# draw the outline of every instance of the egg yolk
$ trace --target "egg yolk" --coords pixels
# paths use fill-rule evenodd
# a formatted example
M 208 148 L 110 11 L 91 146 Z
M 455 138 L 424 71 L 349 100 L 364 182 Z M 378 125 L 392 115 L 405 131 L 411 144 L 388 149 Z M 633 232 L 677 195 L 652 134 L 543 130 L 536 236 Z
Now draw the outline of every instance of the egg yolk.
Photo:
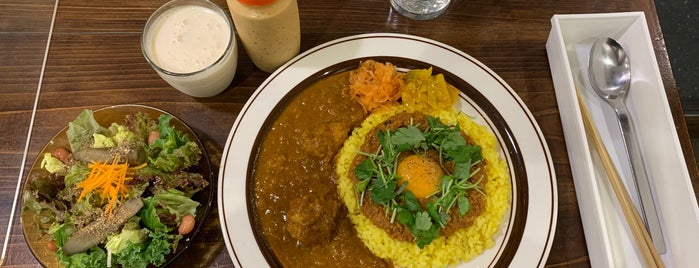
M 410 190 L 419 200 L 427 197 L 437 191 L 440 183 L 441 178 L 444 174 L 440 166 L 437 162 L 422 155 L 416 155 L 418 154 L 408 156 L 401 160 L 397 168 L 397 175 L 401 176 L 398 182 L 400 186 L 404 181 L 408 183 L 406 189 Z

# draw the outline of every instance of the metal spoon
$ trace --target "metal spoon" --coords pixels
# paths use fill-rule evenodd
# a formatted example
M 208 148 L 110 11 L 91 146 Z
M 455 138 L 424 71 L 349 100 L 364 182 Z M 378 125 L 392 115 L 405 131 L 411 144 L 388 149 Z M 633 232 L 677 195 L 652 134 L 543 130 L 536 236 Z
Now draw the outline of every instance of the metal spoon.
M 634 124 L 626 105 L 627 94 L 629 90 L 631 81 L 630 62 L 622 46 L 615 39 L 607 37 L 597 40 L 592 47 L 589 60 L 589 77 L 593 90 L 612 107 L 617 115 L 627 155 L 630 160 L 636 191 L 640 200 L 639 213 L 659 254 L 666 253 L 665 243 L 645 166 Z

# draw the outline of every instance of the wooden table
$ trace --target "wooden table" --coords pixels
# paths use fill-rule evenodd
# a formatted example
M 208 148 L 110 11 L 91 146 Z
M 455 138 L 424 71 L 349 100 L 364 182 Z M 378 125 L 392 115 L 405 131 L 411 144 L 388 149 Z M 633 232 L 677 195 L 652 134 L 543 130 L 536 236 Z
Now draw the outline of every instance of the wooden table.
M 205 141 L 218 168 L 221 151 L 233 122 L 244 104 L 255 89 L 269 75 L 254 67 L 242 49 L 236 76 L 229 89 L 217 97 L 196 99 L 182 94 L 167 84 L 155 73 L 144 59 L 139 46 L 142 28 L 149 15 L 166 1 L 4 0 L 0 5 L 0 240 L 6 234 L 18 179 L 24 176 L 44 144 L 82 110 L 118 104 L 146 104 L 171 112 L 192 126 Z M 683 113 L 653 1 L 649 0 L 572 0 L 550 1 L 485 0 L 454 1 L 445 14 L 431 21 L 414 21 L 392 12 L 388 0 L 299 0 L 302 32 L 302 51 L 324 42 L 353 34 L 377 32 L 398 32 L 426 37 L 454 46 L 481 61 L 501 76 L 521 97 L 538 121 L 550 147 L 557 175 L 559 202 L 557 233 L 547 262 L 549 266 L 582 267 L 589 266 L 589 259 L 545 47 L 551 26 L 550 18 L 555 14 L 636 11 L 645 12 L 672 113 L 696 192 L 699 177 Z M 214 209 L 202 235 L 182 262 L 199 266 L 233 267 L 219 228 L 218 211 Z M 9 239 L 9 247 L 4 264 L 10 267 L 39 266 L 23 239 L 19 217 L 14 217 Z M 226 1 L 214 0 L 225 9 Z

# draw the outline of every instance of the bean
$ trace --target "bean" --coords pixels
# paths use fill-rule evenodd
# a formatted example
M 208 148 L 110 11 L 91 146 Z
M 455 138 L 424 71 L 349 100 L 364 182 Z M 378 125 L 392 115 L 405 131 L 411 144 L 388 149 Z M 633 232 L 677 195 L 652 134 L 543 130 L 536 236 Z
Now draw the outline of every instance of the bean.
M 149 133 L 148 140 L 148 145 L 150 145 L 154 143 L 160 137 L 160 133 L 157 131 L 152 131 Z
M 63 147 L 58 147 L 53 151 L 52 156 L 65 163 L 68 159 L 71 153 L 70 152 L 70 151 Z
M 54 252 L 55 252 L 59 249 L 58 248 L 55 241 L 54 240 L 50 240 L 52 241 L 47 242 L 46 247 L 49 251 Z
M 185 235 L 191 232 L 195 224 L 195 219 L 193 215 L 191 214 L 186 214 L 186 215 L 182 217 L 178 230 L 179 234 L 184 235 Z

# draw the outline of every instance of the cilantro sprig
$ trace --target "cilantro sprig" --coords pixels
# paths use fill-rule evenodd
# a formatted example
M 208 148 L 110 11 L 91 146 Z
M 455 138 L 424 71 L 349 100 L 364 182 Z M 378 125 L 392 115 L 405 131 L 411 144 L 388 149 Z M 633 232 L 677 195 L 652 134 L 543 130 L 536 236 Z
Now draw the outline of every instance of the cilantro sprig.
M 409 228 L 415 239 L 416 244 L 422 248 L 430 243 L 439 236 L 440 229 L 444 227 L 450 219 L 449 210 L 456 206 L 461 217 L 470 211 L 471 207 L 468 197 L 467 190 L 474 189 L 482 193 L 478 185 L 470 180 L 480 169 L 472 170 L 473 167 L 482 161 L 481 148 L 476 145 L 470 145 L 464 138 L 458 125 L 448 126 L 444 124 L 437 117 L 428 117 L 425 131 L 420 130 L 418 126 L 413 124 L 393 130 L 380 131 L 376 134 L 380 144 L 376 152 L 357 152 L 366 157 L 354 170 L 355 174 L 359 181 L 354 185 L 359 205 L 363 207 L 363 201 L 368 190 L 372 201 L 385 207 L 387 217 L 390 213 L 390 223 L 397 221 Z M 400 154 L 406 152 L 411 152 L 415 154 L 424 154 L 429 150 L 436 150 L 439 154 L 439 163 L 445 173 L 441 180 L 438 191 L 430 195 L 424 208 L 411 191 L 406 189 L 407 183 L 397 184 L 400 178 L 396 171 Z M 449 172 L 446 166 L 449 162 L 453 163 L 453 172 Z

